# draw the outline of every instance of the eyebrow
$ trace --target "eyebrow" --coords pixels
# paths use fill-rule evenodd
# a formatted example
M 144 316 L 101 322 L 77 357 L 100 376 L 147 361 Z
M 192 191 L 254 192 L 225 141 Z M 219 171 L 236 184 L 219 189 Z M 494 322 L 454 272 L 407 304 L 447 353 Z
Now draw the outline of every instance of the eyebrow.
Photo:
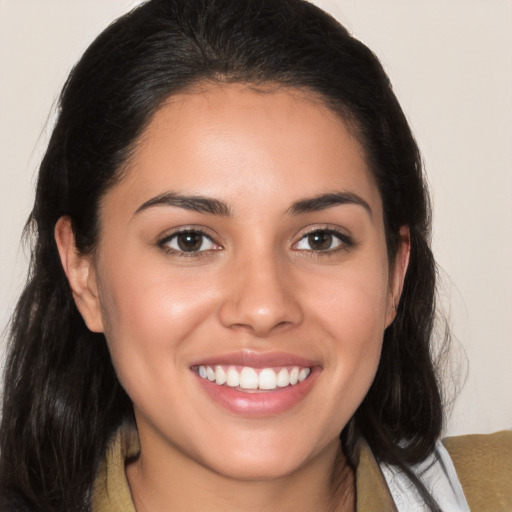
M 358 195 L 350 192 L 334 192 L 324 194 L 311 198 L 307 198 L 296 202 L 289 208 L 288 213 L 292 215 L 296 215 L 304 213 L 308 213 L 322 210 L 340 205 L 353 204 L 361 206 L 372 216 L 372 210 L 368 202 Z
M 150 208 L 160 206 L 172 206 L 202 213 L 225 216 L 230 216 L 231 214 L 229 207 L 223 202 L 216 199 L 200 196 L 191 196 L 181 195 L 173 192 L 169 192 L 154 197 L 144 203 L 136 210 L 135 215 Z
M 208 214 L 226 216 L 231 216 L 231 210 L 227 204 L 219 200 L 203 196 L 189 195 L 183 195 L 173 192 L 167 192 L 154 197 L 145 202 L 136 210 L 135 215 L 152 207 L 167 206 L 171 206 Z M 291 215 L 296 215 L 318 211 L 344 204 L 354 204 L 363 207 L 372 217 L 372 210 L 368 203 L 358 195 L 350 192 L 332 192 L 300 200 L 292 204 L 292 206 L 286 212 Z

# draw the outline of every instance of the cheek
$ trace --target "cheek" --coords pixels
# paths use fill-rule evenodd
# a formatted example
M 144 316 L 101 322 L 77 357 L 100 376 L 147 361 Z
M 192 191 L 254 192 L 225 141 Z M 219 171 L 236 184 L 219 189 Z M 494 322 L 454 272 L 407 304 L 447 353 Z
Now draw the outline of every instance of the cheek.
M 109 271 L 108 280 L 103 281 L 101 288 L 102 293 L 101 297 L 105 312 L 107 324 L 116 331 L 123 330 L 130 332 L 134 332 L 150 330 L 156 332 L 160 330 L 168 335 L 172 332 L 174 337 L 180 337 L 188 327 L 192 328 L 193 324 L 201 318 L 201 312 L 209 302 L 209 297 L 200 277 L 196 274 L 192 280 L 190 276 L 190 270 L 179 272 L 162 267 L 146 265 L 129 265 L 128 269 L 119 264 L 114 271 Z
M 386 324 L 389 295 L 389 284 L 387 276 L 387 261 L 377 260 L 345 267 L 317 279 L 314 287 L 310 287 L 307 296 L 309 309 L 328 330 L 331 336 L 345 346 L 349 350 L 357 351 L 376 339 L 381 340 Z
M 105 329 L 105 334 L 116 370 L 121 381 L 126 381 L 123 377 L 129 370 L 132 379 L 141 382 L 151 382 L 151 372 L 159 367 L 165 373 L 180 358 L 186 345 L 184 341 L 210 313 L 212 306 L 211 296 L 205 290 L 200 278 L 191 279 L 176 273 L 172 274 L 159 267 L 126 266 L 119 263 L 114 270 L 108 272 L 108 278 L 101 281 L 100 292 Z M 131 271 L 125 267 L 138 268 L 138 272 Z M 169 365 L 168 369 L 163 367 Z
M 327 341 L 326 346 L 329 352 L 326 362 L 326 368 L 333 373 L 339 395 L 337 399 L 341 402 L 346 402 L 348 395 L 352 395 L 352 404 L 360 403 L 373 381 L 379 363 L 384 331 L 386 326 L 389 292 L 387 274 L 387 259 L 368 262 L 364 266 L 364 270 L 358 265 L 341 269 L 331 276 L 316 280 L 316 285 L 308 294 L 309 313 L 316 324 L 321 326 Z

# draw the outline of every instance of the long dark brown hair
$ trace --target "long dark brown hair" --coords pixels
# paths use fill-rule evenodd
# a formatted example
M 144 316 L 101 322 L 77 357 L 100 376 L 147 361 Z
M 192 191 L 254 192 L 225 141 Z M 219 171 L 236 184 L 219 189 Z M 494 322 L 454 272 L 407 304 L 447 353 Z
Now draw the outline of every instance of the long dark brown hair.
M 431 352 L 435 287 L 435 265 L 430 249 L 430 209 L 418 148 L 383 68 L 374 54 L 329 15 L 303 0 L 151 0 L 114 22 L 95 40 L 72 71 L 61 94 L 58 119 L 40 168 L 34 207 L 25 230 L 33 245 L 29 277 L 12 319 L 8 357 L 6 362 L 0 444 L 0 508 L 5 511 L 87 511 L 90 507 L 90 491 L 96 469 L 108 441 L 122 422 L 133 421 L 132 404 L 117 380 L 103 335 L 89 332 L 76 308 L 58 256 L 53 230 L 60 216 L 70 216 L 78 249 L 85 254 L 94 250 L 98 237 L 98 203 L 116 181 L 142 130 L 165 99 L 204 80 L 222 83 L 279 84 L 313 92 L 351 124 L 363 146 L 382 198 L 389 259 L 395 258 L 401 225 L 410 227 L 411 257 L 396 318 L 385 333 L 380 364 L 371 389 L 340 437 L 345 452 L 350 460 L 357 438 L 364 435 L 378 460 L 400 466 L 411 478 L 432 510 L 438 510 L 435 502 L 407 466 L 422 460 L 431 452 L 443 426 L 441 399 Z

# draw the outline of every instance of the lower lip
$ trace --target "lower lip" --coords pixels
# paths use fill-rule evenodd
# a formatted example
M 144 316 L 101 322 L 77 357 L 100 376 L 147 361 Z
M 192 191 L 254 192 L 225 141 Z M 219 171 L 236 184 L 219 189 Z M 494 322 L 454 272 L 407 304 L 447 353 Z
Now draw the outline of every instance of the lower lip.
M 313 368 L 311 374 L 303 381 L 295 385 L 268 391 L 254 390 L 242 391 L 223 385 L 218 385 L 214 382 L 202 378 L 196 374 L 200 385 L 205 392 L 213 401 L 229 411 L 235 414 L 248 417 L 266 417 L 280 414 L 292 408 L 303 400 L 311 389 L 320 372 L 318 368 Z

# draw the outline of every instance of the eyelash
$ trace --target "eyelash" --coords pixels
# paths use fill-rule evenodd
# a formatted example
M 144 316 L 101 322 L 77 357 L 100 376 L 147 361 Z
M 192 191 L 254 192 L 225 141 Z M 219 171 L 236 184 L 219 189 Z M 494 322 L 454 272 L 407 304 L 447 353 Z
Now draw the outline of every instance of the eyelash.
M 328 227 L 320 228 L 317 227 L 303 234 L 300 238 L 294 245 L 294 247 L 299 245 L 303 241 L 308 240 L 308 238 L 314 235 L 326 235 L 338 241 L 337 246 L 331 248 L 316 250 L 312 248 L 303 250 L 316 255 L 316 256 L 325 255 L 325 256 L 334 254 L 340 251 L 346 251 L 354 247 L 356 243 L 352 237 L 342 231 Z
M 157 242 L 157 245 L 167 253 L 181 257 L 203 257 L 214 251 L 222 250 L 222 246 L 214 241 L 212 237 L 200 229 L 194 228 L 184 228 L 167 235 Z M 327 227 L 323 228 L 314 228 L 307 232 L 302 234 L 298 241 L 293 244 L 292 249 L 299 252 L 304 251 L 316 256 L 325 255 L 331 255 L 344 250 L 348 250 L 355 246 L 355 242 L 352 237 L 336 229 Z M 332 237 L 331 243 L 337 239 L 338 246 L 316 250 L 312 248 L 308 249 L 301 249 L 297 247 L 302 242 L 314 235 L 320 235 Z M 183 250 L 178 247 L 174 248 L 170 244 L 177 242 L 180 235 L 189 235 L 201 238 L 198 250 Z M 213 248 L 201 249 L 206 242 L 212 243 Z
M 157 242 L 157 245 L 167 253 L 181 257 L 199 257 L 204 256 L 213 251 L 221 250 L 223 248 L 214 241 L 212 237 L 200 229 L 194 228 L 184 228 L 166 236 Z M 186 251 L 178 248 L 174 248 L 169 245 L 174 241 L 178 241 L 179 235 L 189 235 L 201 237 L 201 245 L 199 249 L 204 245 L 206 240 L 216 247 L 207 249 Z

